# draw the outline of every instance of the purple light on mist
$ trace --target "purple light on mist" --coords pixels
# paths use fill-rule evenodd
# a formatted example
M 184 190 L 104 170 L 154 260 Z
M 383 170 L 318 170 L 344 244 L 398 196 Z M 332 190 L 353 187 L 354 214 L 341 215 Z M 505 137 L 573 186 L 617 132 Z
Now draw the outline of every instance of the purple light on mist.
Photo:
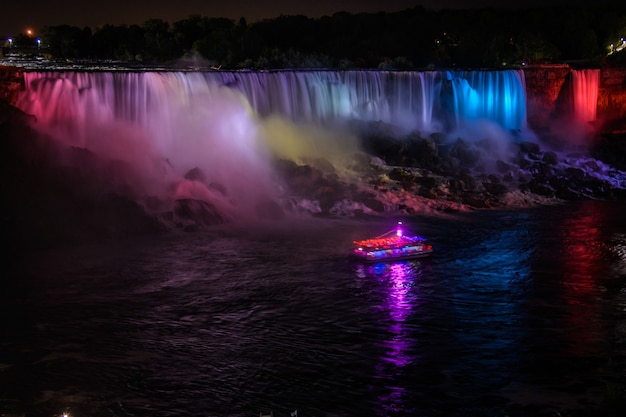
M 129 168 L 122 174 L 127 185 L 141 198 L 145 196 L 157 196 L 166 201 L 189 198 L 208 201 L 222 213 L 236 213 L 241 218 L 253 216 L 252 209 L 259 201 L 272 198 L 277 191 L 262 130 L 256 115 L 240 92 L 229 88 L 216 81 L 209 82 L 200 74 L 162 73 L 51 73 L 25 73 L 25 90 L 18 99 L 18 107 L 37 118 L 37 127 L 46 133 L 65 149 L 77 147 L 86 149 L 102 160 L 115 161 Z M 189 181 L 183 177 L 192 169 L 199 169 L 210 183 L 218 184 L 227 191 L 221 194 L 199 181 Z
M 137 201 L 149 208 L 154 196 L 166 204 L 183 199 L 204 200 L 229 217 L 254 220 L 256 214 L 252 208 L 263 202 L 277 200 L 283 191 L 270 163 L 277 158 L 299 162 L 322 157 L 339 167 L 345 162 L 343 157 L 360 151 L 358 141 L 350 128 L 354 120 L 382 122 L 398 127 L 398 131 L 441 132 L 452 138 L 481 139 L 486 135 L 498 138 L 504 158 L 513 139 L 508 131 L 523 129 L 526 124 L 524 80 L 521 70 L 501 71 L 287 71 L 265 72 L 27 72 L 17 105 L 22 110 L 36 117 L 38 127 L 66 148 L 84 148 L 100 159 L 126 168 L 115 173 Z M 198 170 L 206 180 L 188 179 L 186 173 Z

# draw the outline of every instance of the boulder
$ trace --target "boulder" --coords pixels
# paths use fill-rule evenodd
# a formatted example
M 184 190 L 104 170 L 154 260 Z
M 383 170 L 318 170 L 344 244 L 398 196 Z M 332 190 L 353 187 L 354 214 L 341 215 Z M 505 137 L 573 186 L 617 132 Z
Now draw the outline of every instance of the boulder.
M 218 210 L 215 205 L 207 201 L 192 199 L 179 199 L 174 201 L 173 212 L 179 226 L 188 231 L 202 229 L 203 227 L 227 223 L 230 219 Z

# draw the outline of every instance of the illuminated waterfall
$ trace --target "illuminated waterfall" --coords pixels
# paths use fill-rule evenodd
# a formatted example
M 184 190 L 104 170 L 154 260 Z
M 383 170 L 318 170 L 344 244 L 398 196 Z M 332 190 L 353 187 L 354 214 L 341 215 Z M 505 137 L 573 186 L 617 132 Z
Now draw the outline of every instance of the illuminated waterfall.
M 25 90 L 18 96 L 17 107 L 37 118 L 37 127 L 67 147 L 85 148 L 106 160 L 119 161 L 132 168 L 135 178 L 126 179 L 131 187 L 147 195 L 165 195 L 174 189 L 175 197 L 201 199 L 219 205 L 253 206 L 259 195 L 271 198 L 278 190 L 270 163 L 273 156 L 300 161 L 313 158 L 324 158 L 334 164 L 338 154 L 352 155 L 359 150 L 355 133 L 348 130 L 353 121 L 389 123 L 405 133 L 417 131 L 421 134 L 456 132 L 481 120 L 506 131 L 523 129 L 527 122 L 523 71 L 435 71 L 413 72 L 365 71 L 171 72 L 25 72 Z M 203 183 L 185 176 L 197 167 L 208 178 Z M 228 191 L 219 193 L 208 182 Z M 468 129 L 462 137 L 472 140 Z
M 526 102 L 524 76 L 518 71 L 465 71 L 463 72 L 447 72 L 447 81 L 453 84 L 454 108 L 454 114 L 457 125 L 462 124 L 464 120 L 476 120 L 480 119 L 492 121 L 506 129 L 513 130 L 518 130 L 526 127 Z
M 386 122 L 406 129 L 427 132 L 439 131 L 445 128 L 441 124 L 444 119 L 452 118 L 457 126 L 467 119 L 472 120 L 480 118 L 492 121 L 507 129 L 520 129 L 526 127 L 526 105 L 524 77 L 522 71 L 506 71 L 437 71 L 413 72 L 359 71 L 338 72 L 334 71 L 276 72 L 205 74 L 208 82 L 213 82 L 218 77 L 224 77 L 220 81 L 236 87 L 247 97 L 254 109 L 263 115 L 278 113 L 296 120 L 304 120 L 312 122 L 328 122 L 349 119 Z
M 100 113 L 100 117 L 107 117 L 150 124 L 162 122 L 164 117 L 190 97 L 206 93 L 212 94 L 222 86 L 239 92 L 250 107 L 260 116 L 278 115 L 292 120 L 313 123 L 334 123 L 350 119 L 386 122 L 410 130 L 429 132 L 445 130 L 441 122 L 452 120 L 456 127 L 467 120 L 486 119 L 512 131 L 526 127 L 526 106 L 524 76 L 521 70 L 502 71 L 435 71 L 413 72 L 359 71 L 300 71 L 252 72 L 131 72 L 127 73 L 93 72 L 35 72 L 26 74 L 26 88 L 31 96 L 19 104 L 24 110 L 35 113 L 41 121 L 52 121 L 67 112 L 79 117 L 82 112 Z M 39 101 L 40 107 L 34 106 L 33 101 Z
M 596 119 L 600 70 L 598 69 L 586 69 L 584 70 L 572 70 L 571 75 L 572 89 L 573 115 L 576 120 L 583 123 L 595 121 Z

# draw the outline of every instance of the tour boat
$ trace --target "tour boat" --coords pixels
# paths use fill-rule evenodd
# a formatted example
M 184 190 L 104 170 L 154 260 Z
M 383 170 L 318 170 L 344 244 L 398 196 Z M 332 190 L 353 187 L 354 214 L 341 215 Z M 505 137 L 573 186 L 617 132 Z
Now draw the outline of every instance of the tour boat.
M 353 246 L 352 255 L 356 258 L 365 261 L 391 261 L 417 258 L 427 256 L 433 252 L 433 247 L 426 243 L 426 239 L 418 235 L 414 235 L 408 234 L 403 230 L 401 221 L 396 228 L 377 237 L 353 242 Z

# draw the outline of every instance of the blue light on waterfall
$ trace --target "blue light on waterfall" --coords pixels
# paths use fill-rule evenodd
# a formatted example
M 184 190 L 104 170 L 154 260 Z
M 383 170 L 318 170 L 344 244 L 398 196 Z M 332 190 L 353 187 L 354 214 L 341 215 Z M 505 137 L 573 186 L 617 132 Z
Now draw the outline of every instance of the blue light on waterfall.
M 522 71 L 512 70 L 504 71 L 446 71 L 441 91 L 442 111 L 441 117 L 445 120 L 455 119 L 455 128 L 462 129 L 466 124 L 479 120 L 489 121 L 507 130 L 520 130 L 526 127 L 526 104 L 524 76 Z M 451 102 L 446 105 L 446 100 Z
M 464 120 L 487 119 L 507 129 L 522 129 L 525 125 L 525 88 L 522 71 L 514 70 L 498 71 L 349 71 L 341 72 L 333 71 L 271 72 L 247 73 L 233 75 L 212 72 L 204 75 L 208 82 L 216 82 L 241 91 L 255 111 L 262 116 L 277 115 L 296 121 L 315 123 L 341 122 L 346 120 L 379 121 L 397 126 L 406 131 L 437 132 L 462 124 Z
M 137 73 L 129 74 L 93 73 L 29 73 L 26 77 L 27 89 L 22 104 L 32 113 L 50 119 L 62 116 L 60 102 L 43 103 L 58 97 L 80 114 L 99 109 L 101 119 L 113 115 L 128 122 L 154 125 L 155 120 L 141 120 L 153 114 L 162 114 L 158 123 L 171 119 L 170 109 L 188 100 L 189 95 L 222 95 L 219 88 L 237 91 L 254 113 L 261 117 L 276 116 L 304 123 L 325 125 L 353 120 L 381 122 L 401 128 L 404 132 L 417 131 L 427 134 L 461 127 L 466 121 L 485 120 L 509 130 L 523 129 L 526 124 L 526 105 L 524 76 L 521 70 L 497 71 L 427 71 L 421 72 L 365 71 L 300 71 L 252 72 L 239 73 L 212 71 L 204 73 Z M 177 94 L 170 93 L 169 88 L 176 88 Z
M 465 92 L 465 98 L 467 101 L 465 105 L 465 112 L 464 116 L 471 120 L 478 118 L 481 114 L 480 109 L 480 100 L 477 91 L 468 86 Z

